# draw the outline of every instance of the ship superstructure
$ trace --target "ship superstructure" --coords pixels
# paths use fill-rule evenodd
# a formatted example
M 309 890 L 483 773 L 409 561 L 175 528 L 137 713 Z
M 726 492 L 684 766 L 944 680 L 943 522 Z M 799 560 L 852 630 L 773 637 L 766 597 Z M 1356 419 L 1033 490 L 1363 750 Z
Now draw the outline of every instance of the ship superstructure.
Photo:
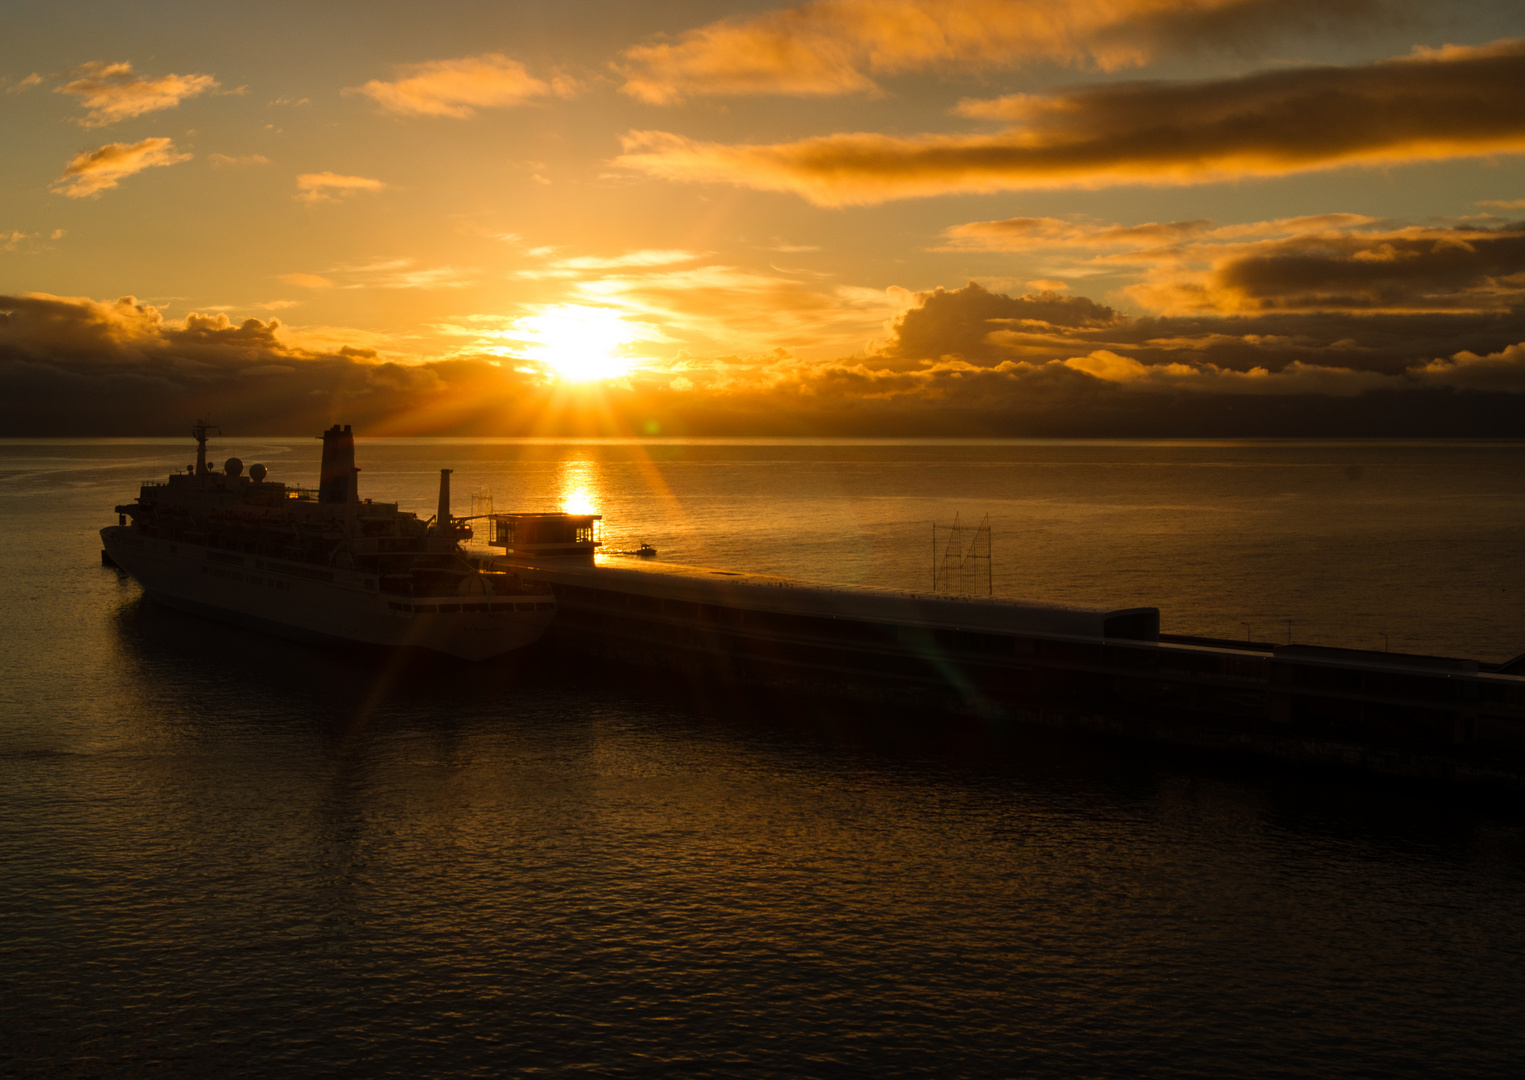
M 292 638 L 421 648 L 477 662 L 528 645 L 540 637 L 557 613 L 549 587 L 529 584 L 516 573 L 487 569 L 467 557 L 460 543 L 472 534 L 469 525 L 450 514 L 449 469 L 442 469 L 437 514 L 426 521 L 394 504 L 359 498 L 352 428 L 335 426 L 323 433 L 322 465 L 316 491 L 269 479 L 265 466 L 229 458 L 220 472 L 207 464 L 207 425 L 198 421 L 196 463 L 162 481 L 143 484 L 136 502 L 116 507 L 120 523 L 100 531 L 107 558 L 139 581 L 153 599 L 169 606 L 267 630 Z

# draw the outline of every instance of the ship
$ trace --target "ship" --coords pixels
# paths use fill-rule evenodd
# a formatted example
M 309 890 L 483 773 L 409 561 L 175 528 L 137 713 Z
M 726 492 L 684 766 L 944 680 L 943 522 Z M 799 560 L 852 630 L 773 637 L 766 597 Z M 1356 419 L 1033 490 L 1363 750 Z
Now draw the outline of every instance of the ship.
M 300 640 L 423 650 L 477 663 L 528 646 L 543 635 L 557 613 L 553 590 L 469 555 L 461 543 L 471 537 L 470 519 L 451 517 L 449 469 L 441 469 L 437 514 L 426 521 L 394 504 L 360 499 L 352 427 L 336 425 L 324 432 L 319 484 L 315 490 L 271 479 L 265 466 L 230 457 L 220 471 L 207 463 L 208 424 L 198 421 L 192 431 L 197 447 L 195 464 L 163 480 L 144 483 L 135 502 L 115 507 L 119 523 L 102 529 L 103 560 L 137 579 L 152 600 L 164 606 Z M 510 523 L 517 515 L 494 515 Z

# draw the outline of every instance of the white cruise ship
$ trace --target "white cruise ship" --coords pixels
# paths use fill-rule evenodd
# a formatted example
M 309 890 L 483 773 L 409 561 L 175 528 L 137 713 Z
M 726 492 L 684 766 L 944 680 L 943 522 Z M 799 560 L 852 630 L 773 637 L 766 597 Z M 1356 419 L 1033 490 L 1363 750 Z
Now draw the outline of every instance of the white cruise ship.
M 229 458 L 221 472 L 207 465 L 207 424 L 197 422 L 197 463 L 163 481 L 143 484 L 136 502 L 116 507 L 120 523 L 102 530 L 103 558 L 138 579 L 154 602 L 296 639 L 423 649 L 477 662 L 526 646 L 540 638 L 556 615 L 556 601 L 549 588 L 468 559 L 459 542 L 472 534 L 467 522 L 450 516 L 449 470 L 442 470 L 437 516 L 426 522 L 392 504 L 359 499 L 351 427 L 324 431 L 321 476 L 316 492 L 268 479 L 266 467 Z

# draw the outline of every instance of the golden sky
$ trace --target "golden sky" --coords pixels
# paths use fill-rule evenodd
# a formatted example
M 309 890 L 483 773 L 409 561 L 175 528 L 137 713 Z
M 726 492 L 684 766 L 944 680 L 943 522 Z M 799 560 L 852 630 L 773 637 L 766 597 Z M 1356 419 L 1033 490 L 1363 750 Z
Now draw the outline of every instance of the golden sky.
M 22 1 L 9 7 L 0 50 L 0 434 L 179 432 L 191 414 L 214 413 L 227 430 L 284 435 L 345 421 L 372 433 L 539 434 L 1525 434 L 1525 5 L 1394 0 L 815 0 L 793 5 L 701 3 L 86 3 Z

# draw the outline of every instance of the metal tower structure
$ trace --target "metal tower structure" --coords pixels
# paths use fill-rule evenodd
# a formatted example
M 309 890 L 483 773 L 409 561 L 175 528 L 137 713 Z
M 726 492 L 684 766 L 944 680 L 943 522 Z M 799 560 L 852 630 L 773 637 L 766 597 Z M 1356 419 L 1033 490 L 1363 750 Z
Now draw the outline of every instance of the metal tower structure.
M 961 526 L 957 512 L 952 526 L 943 526 L 933 523 L 933 591 L 961 595 L 973 595 L 977 592 L 980 564 L 984 566 L 987 595 L 993 595 L 993 569 L 991 528 L 987 512 L 978 527 Z

